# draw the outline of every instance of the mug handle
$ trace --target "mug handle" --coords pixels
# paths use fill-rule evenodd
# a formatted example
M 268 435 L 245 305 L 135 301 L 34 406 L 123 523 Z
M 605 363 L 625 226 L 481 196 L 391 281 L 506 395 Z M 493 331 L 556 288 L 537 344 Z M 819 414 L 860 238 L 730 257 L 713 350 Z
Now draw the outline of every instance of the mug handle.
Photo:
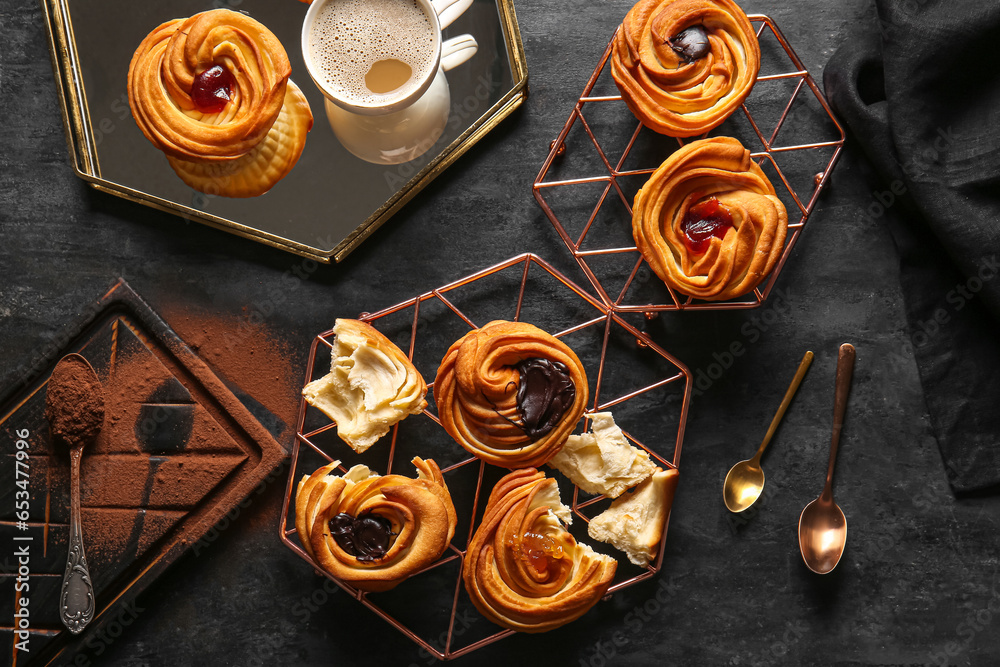
M 438 16 L 441 29 L 446 28 L 467 10 L 471 5 L 474 0 L 432 0 L 432 4 Z
M 478 49 L 478 43 L 472 35 L 468 34 L 464 34 L 449 39 L 442 44 L 441 68 L 446 72 L 464 63 L 476 53 Z

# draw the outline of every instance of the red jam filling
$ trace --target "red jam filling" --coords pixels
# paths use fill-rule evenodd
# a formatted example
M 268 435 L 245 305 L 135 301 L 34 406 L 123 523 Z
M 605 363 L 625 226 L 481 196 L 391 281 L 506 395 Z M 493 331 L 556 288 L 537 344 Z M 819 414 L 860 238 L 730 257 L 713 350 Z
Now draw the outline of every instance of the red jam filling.
M 687 244 L 690 250 L 697 254 L 705 252 L 708 248 L 712 237 L 723 238 L 728 230 L 733 227 L 732 217 L 726 208 L 720 204 L 717 198 L 712 197 L 690 207 L 685 214 L 680 226 L 685 235 Z
M 230 100 L 235 81 L 233 75 L 220 65 L 214 65 L 195 76 L 191 93 L 193 101 L 199 110 L 204 113 L 216 113 L 222 111 Z

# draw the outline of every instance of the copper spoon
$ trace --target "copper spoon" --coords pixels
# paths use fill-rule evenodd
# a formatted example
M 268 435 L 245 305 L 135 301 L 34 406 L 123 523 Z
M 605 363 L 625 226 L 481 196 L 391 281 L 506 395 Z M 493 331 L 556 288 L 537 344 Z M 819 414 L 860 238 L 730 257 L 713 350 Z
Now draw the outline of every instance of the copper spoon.
M 832 480 L 840 437 L 846 410 L 856 353 L 852 345 L 845 343 L 840 347 L 836 374 L 834 416 L 830 456 L 825 486 L 820 496 L 805 507 L 800 516 L 798 531 L 800 551 L 807 568 L 819 574 L 826 574 L 833 570 L 839 562 L 845 548 L 847 532 L 846 516 L 833 499 Z
M 723 496 L 726 507 L 732 512 L 737 513 L 748 509 L 761 495 L 765 480 L 764 473 L 760 465 L 762 455 L 773 436 L 790 403 L 803 379 L 814 357 L 813 352 L 807 350 L 788 389 L 757 451 L 751 459 L 738 462 L 729 471 L 724 481 Z
M 94 591 L 85 555 L 81 523 L 80 494 L 80 465 L 84 447 L 95 439 L 103 426 L 105 410 L 102 384 L 85 357 L 74 353 L 61 358 L 53 371 L 47 386 L 45 415 L 49 422 L 51 435 L 70 447 L 71 477 L 71 508 L 67 563 L 60 595 L 60 618 L 72 634 L 79 634 L 93 618 L 95 609 Z

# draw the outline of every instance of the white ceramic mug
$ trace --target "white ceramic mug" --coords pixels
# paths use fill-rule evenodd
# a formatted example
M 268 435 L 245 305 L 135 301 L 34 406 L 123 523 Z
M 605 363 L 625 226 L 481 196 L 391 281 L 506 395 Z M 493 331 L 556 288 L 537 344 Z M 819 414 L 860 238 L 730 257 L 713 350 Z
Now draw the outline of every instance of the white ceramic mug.
M 363 99 L 345 92 L 328 83 L 321 71 L 322 66 L 339 67 L 336 63 L 321 62 L 312 51 L 313 26 L 324 4 L 346 0 L 314 0 L 306 15 L 302 31 L 303 55 L 311 77 L 325 97 L 327 117 L 335 134 L 348 151 L 364 160 L 379 164 L 397 164 L 411 160 L 426 152 L 444 132 L 450 108 L 450 93 L 445 72 L 465 62 L 477 52 L 478 45 L 471 35 L 466 34 L 443 41 L 440 32 L 469 8 L 473 0 L 413 0 L 423 11 L 430 26 L 431 66 L 411 74 L 411 79 L 397 89 L 385 94 L 368 94 Z M 354 66 L 357 75 L 365 68 Z

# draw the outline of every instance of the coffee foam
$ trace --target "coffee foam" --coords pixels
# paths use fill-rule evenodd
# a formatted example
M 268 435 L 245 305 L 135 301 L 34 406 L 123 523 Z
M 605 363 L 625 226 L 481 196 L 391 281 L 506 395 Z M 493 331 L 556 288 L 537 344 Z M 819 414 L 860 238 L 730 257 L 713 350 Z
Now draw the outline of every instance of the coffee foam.
M 405 97 L 419 85 L 434 64 L 435 48 L 434 26 L 421 5 L 414 0 L 329 0 L 318 11 L 309 32 L 309 57 L 313 65 L 313 73 L 327 90 L 349 102 L 361 104 L 382 104 L 394 99 Z M 406 84 L 390 93 L 375 94 L 365 86 L 364 77 L 374 63 L 391 57 L 408 64 L 414 73 Z

